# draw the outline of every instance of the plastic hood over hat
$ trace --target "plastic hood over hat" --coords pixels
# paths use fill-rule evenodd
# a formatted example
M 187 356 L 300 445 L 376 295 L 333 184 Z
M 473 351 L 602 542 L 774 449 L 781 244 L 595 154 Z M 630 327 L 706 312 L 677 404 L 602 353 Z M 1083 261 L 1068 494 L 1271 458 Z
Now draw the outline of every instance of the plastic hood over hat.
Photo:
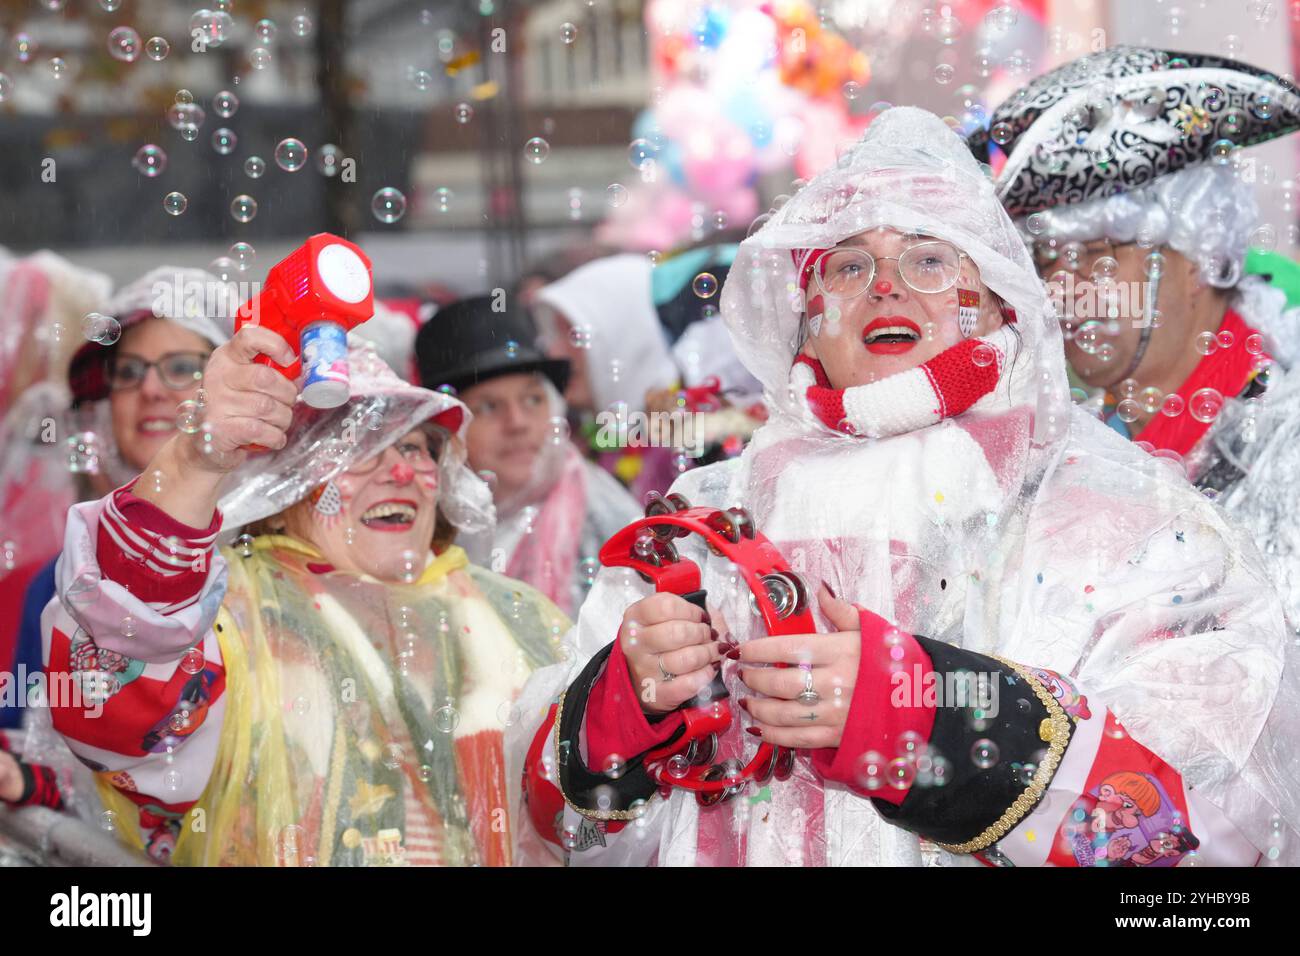
M 575 331 L 588 339 L 587 373 L 595 412 L 600 412 L 619 402 L 625 402 L 634 410 L 644 409 L 646 391 L 672 386 L 678 374 L 653 302 L 650 280 L 652 265 L 644 255 L 623 254 L 600 259 L 578 268 L 564 278 L 541 289 L 537 301 L 557 311 Z M 548 335 L 569 336 L 568 329 L 545 329 Z
M 147 312 L 158 318 L 165 318 L 199 335 L 214 346 L 219 346 L 230 339 L 233 329 L 233 318 L 239 306 L 236 287 L 201 269 L 161 265 L 118 290 L 107 302 L 103 311 L 123 321 L 133 313 Z
M 457 440 L 448 442 L 442 456 L 438 508 L 461 531 L 479 531 L 495 521 L 491 490 L 466 464 L 463 437 L 470 413 L 460 401 L 449 395 L 413 386 L 394 374 L 370 346 L 350 340 L 349 351 L 351 398 L 344 405 L 332 410 L 316 410 L 297 399 L 287 445 L 278 451 L 251 455 L 229 478 L 229 490 L 219 502 L 226 528 L 233 528 L 279 513 L 305 498 L 313 489 L 351 467 L 383 451 L 414 428 L 434 418 L 455 432 Z
M 764 385 L 773 411 L 740 458 L 687 472 L 673 486 L 695 505 L 744 506 L 797 572 L 914 634 L 1068 676 L 1116 715 L 1131 735 L 1182 773 L 1186 783 L 1226 812 L 1261 851 L 1270 845 L 1270 817 L 1279 813 L 1295 853 L 1300 815 L 1300 760 L 1293 727 L 1300 714 L 1300 685 L 1281 611 L 1254 547 L 1166 464 L 1145 454 L 1069 404 L 1059 328 L 1027 251 L 983 170 L 944 122 L 920 109 L 884 111 L 837 166 L 812 179 L 743 244 L 723 291 L 723 314 L 742 360 Z M 1017 322 L 984 338 L 998 353 L 999 382 L 966 411 L 925 427 L 899 425 L 895 408 L 880 406 L 878 439 L 836 432 L 814 415 L 792 371 L 803 306 L 795 261 L 877 225 L 945 238 L 974 260 L 984 283 L 1016 310 Z M 703 810 L 685 790 L 651 799 L 638 823 L 569 858 L 570 864 L 917 865 L 923 859 L 916 835 L 887 824 L 865 797 L 822 779 L 802 753 L 789 780 L 772 782 L 759 807 L 744 798 Z M 585 661 L 616 637 L 624 609 L 649 588 L 621 569 L 602 569 L 570 640 L 574 661 L 535 674 L 520 707 L 540 711 L 575 678 Z M 733 568 L 692 537 L 675 541 L 680 553 L 699 563 L 714 626 L 741 642 L 763 635 Z M 759 741 L 741 731 L 748 718 L 737 709 L 737 721 L 721 742 L 722 754 L 750 758 Z M 729 662 L 722 672 L 734 699 L 750 694 Z M 858 388 L 888 393 L 902 373 Z M 583 825 L 571 807 L 565 825 Z M 970 860 L 940 852 L 941 863 Z M 954 763 L 970 754 L 939 754 Z M 816 609 L 820 631 L 832 630 Z

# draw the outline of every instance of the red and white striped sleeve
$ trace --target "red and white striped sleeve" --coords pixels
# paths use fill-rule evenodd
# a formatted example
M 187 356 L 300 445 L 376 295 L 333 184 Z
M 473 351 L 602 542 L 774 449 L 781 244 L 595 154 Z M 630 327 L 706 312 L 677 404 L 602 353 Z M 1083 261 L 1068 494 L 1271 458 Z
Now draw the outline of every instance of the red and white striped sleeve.
M 56 567 L 56 593 L 41 617 L 52 723 L 74 754 L 138 806 L 144 843 L 164 856 L 182 817 L 202 794 L 215 762 L 224 714 L 225 667 L 214 625 L 226 591 L 226 564 L 214 545 L 222 520 L 218 513 L 206 530 L 186 527 L 131 492 L 129 486 L 99 500 L 71 508 L 63 551 Z

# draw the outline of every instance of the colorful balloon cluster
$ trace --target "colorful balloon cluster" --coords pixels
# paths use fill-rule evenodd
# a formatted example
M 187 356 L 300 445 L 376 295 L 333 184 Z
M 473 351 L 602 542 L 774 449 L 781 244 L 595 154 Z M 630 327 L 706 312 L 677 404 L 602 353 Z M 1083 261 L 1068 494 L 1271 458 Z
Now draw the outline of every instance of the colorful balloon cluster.
M 814 6 L 804 0 L 651 0 L 646 7 L 647 30 L 652 46 L 654 103 L 635 120 L 629 159 L 634 169 L 629 202 L 612 211 L 602 230 L 602 238 L 625 247 L 661 250 L 704 237 L 712 229 L 748 223 L 758 213 L 756 183 L 762 174 L 794 165 L 799 176 L 807 177 L 834 161 L 836 145 L 856 137 L 868 119 L 850 116 L 844 84 L 866 85 L 871 75 L 866 55 L 853 49 L 845 39 L 821 26 Z

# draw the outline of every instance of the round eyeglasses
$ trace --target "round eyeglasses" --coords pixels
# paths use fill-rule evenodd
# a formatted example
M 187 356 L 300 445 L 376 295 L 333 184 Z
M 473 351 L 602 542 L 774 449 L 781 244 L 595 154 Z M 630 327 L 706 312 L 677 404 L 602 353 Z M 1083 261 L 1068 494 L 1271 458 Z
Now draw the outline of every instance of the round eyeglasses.
M 823 294 L 842 299 L 853 298 L 870 290 L 876 274 L 876 262 L 884 259 L 898 262 L 898 273 L 903 282 L 916 292 L 929 294 L 940 293 L 954 287 L 960 275 L 961 261 L 966 256 L 950 243 L 940 240 L 930 240 L 910 246 L 898 257 L 874 256 L 862 249 L 849 247 L 831 249 L 819 256 L 813 270 L 816 285 Z

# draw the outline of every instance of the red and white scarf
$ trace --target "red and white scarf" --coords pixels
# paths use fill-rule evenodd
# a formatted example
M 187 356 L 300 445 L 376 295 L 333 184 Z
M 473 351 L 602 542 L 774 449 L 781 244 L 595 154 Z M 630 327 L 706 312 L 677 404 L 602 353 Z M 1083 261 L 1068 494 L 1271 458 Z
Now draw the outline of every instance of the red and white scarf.
M 989 337 L 964 340 L 917 367 L 874 382 L 843 389 L 833 389 L 819 360 L 800 354 L 791 372 L 791 384 L 804 391 L 810 409 L 823 424 L 836 431 L 864 437 L 878 438 L 917 430 L 965 412 L 997 386 L 1006 360 L 1005 333 L 999 332 Z

